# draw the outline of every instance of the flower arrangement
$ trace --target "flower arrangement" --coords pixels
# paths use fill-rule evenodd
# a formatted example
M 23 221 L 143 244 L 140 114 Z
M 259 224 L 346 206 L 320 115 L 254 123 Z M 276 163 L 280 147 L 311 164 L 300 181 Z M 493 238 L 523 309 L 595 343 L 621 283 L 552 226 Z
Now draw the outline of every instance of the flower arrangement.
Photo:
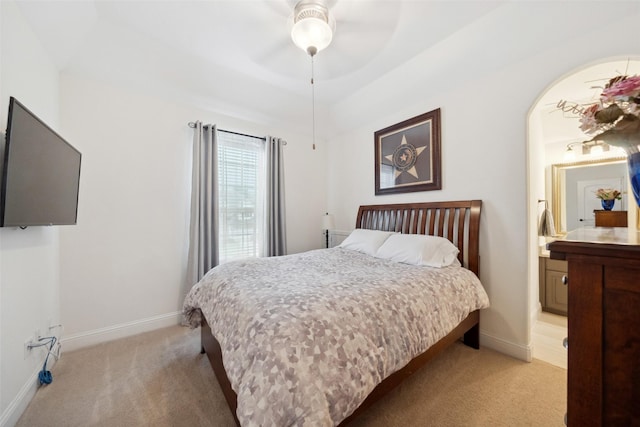
M 622 197 L 622 193 L 619 191 L 614 189 L 608 188 L 600 188 L 595 192 L 596 198 L 603 200 L 620 200 Z
M 591 141 L 600 140 L 610 145 L 624 148 L 629 153 L 638 152 L 638 146 L 640 142 L 640 75 L 632 76 L 618 76 L 610 79 L 603 89 L 599 101 L 587 107 L 582 111 L 580 119 L 580 128 L 586 133 L 593 136 Z

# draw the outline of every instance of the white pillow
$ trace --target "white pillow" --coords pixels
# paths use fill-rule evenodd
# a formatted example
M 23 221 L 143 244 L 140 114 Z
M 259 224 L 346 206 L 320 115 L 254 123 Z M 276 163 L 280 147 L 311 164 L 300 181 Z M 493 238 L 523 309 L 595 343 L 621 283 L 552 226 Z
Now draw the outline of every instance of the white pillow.
M 436 236 L 409 234 L 395 234 L 387 239 L 378 250 L 375 257 L 387 259 L 402 263 L 427 266 L 440 268 L 452 265 L 456 265 L 460 266 L 457 256 L 459 252 L 458 248 L 445 238 Z
M 388 237 L 397 233 L 376 230 L 362 229 L 355 229 L 350 234 L 339 246 L 340 247 L 365 253 L 370 255 L 375 256 L 377 251 Z

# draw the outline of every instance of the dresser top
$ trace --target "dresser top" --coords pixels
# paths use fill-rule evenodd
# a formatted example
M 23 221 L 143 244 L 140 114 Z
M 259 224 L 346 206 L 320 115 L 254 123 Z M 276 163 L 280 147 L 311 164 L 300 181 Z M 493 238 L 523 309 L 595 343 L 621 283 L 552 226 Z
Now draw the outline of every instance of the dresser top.
M 585 227 L 570 232 L 562 238 L 548 244 L 547 247 L 550 251 L 550 259 L 564 259 L 567 253 L 577 254 L 640 259 L 640 233 L 636 229 L 617 227 Z
M 632 228 L 620 227 L 584 227 L 571 231 L 560 240 L 569 241 L 584 242 L 628 245 L 640 245 L 640 232 Z

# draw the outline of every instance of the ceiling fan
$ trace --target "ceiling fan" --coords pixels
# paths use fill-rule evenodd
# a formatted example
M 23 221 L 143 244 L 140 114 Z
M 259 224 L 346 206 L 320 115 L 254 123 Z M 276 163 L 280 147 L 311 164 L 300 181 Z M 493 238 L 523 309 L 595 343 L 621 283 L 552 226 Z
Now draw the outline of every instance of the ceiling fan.
M 312 18 L 295 21 L 298 15 L 321 16 L 327 14 L 327 25 L 331 30 L 330 48 L 318 50 L 322 59 L 318 62 L 317 73 L 319 79 L 327 80 L 348 74 L 367 63 L 388 41 L 395 30 L 400 12 L 401 6 L 396 2 L 349 1 L 327 0 L 284 0 L 267 2 L 267 7 L 271 9 L 272 15 L 268 34 L 263 32 L 263 39 L 255 40 L 248 53 L 255 64 L 280 74 L 292 77 L 301 75 L 302 70 L 308 66 L 308 59 L 297 50 L 291 35 L 292 31 L 297 24 L 312 22 Z M 306 47 L 301 48 L 306 52 Z

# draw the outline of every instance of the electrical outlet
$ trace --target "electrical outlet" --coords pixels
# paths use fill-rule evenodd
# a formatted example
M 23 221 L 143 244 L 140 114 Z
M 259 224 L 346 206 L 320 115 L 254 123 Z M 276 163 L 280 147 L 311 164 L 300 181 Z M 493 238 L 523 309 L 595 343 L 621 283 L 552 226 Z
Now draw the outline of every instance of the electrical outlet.
M 30 346 L 32 343 L 32 339 L 30 338 L 24 342 L 24 351 L 23 358 L 25 359 L 29 358 L 28 357 L 31 353 L 32 349 Z

